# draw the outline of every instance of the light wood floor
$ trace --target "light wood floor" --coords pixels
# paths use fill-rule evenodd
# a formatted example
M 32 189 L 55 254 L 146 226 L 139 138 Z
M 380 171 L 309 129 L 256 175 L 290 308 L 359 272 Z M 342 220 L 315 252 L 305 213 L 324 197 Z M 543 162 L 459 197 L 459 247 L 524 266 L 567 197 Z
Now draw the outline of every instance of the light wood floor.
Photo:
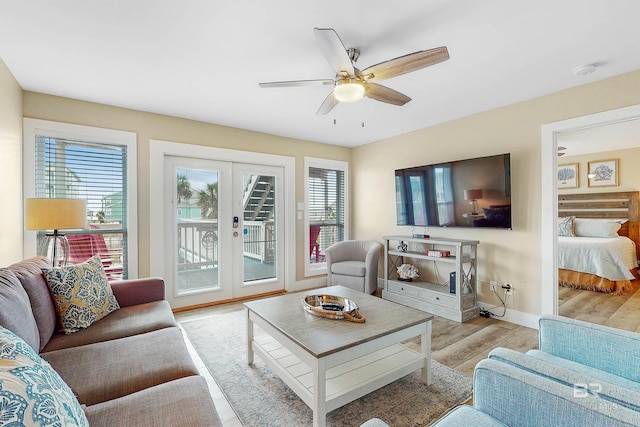
M 558 302 L 559 315 L 631 331 L 640 332 L 640 280 L 632 280 L 633 290 L 628 294 L 615 296 L 597 292 L 559 287 Z
M 538 344 L 538 331 L 492 318 L 479 317 L 463 323 L 459 323 L 435 316 L 432 327 L 432 356 L 434 360 L 470 376 L 476 364 L 487 356 L 493 348 L 504 347 L 523 352 L 536 348 Z M 640 332 L 640 281 L 636 279 L 633 283 L 633 291 L 625 295 L 615 296 L 589 291 L 559 287 L 559 314 L 569 317 L 628 330 Z M 208 380 L 214 401 L 225 427 L 236 427 L 241 425 L 230 406 L 213 380 L 209 375 Z M 179 322 L 203 318 L 209 316 L 243 309 L 242 303 L 238 302 L 176 313 L 176 317 Z M 201 372 L 208 377 L 207 368 L 200 364 Z M 411 345 L 419 346 L 419 342 L 415 342 Z M 195 359 L 198 355 L 192 350 Z M 376 295 L 381 296 L 379 290 Z
M 432 355 L 433 359 L 447 366 L 457 370 L 472 377 L 474 366 L 481 360 L 485 358 L 491 350 L 497 347 L 505 347 L 523 352 L 538 347 L 538 331 L 492 318 L 476 318 L 464 323 L 452 321 L 436 316 L 432 325 Z M 230 406 L 213 380 L 208 374 L 204 365 L 199 362 L 197 353 L 192 349 L 191 353 L 199 367 L 201 373 L 207 377 L 214 402 L 225 427 L 235 427 L 241 425 Z M 221 305 L 176 313 L 176 317 L 179 322 L 205 318 L 211 315 L 230 312 L 243 309 L 242 303 L 230 303 Z M 410 344 L 419 348 L 419 341 Z M 376 296 L 380 296 L 379 290 Z

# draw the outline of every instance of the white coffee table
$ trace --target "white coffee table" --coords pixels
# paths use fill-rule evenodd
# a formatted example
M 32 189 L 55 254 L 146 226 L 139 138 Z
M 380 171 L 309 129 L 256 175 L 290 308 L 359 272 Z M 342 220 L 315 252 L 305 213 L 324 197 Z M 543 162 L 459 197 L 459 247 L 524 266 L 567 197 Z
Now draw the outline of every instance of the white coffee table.
M 313 427 L 325 427 L 327 413 L 392 382 L 418 369 L 422 369 L 422 382 L 431 385 L 431 323 L 433 315 L 340 286 L 333 286 L 306 292 L 294 293 L 245 303 L 247 318 L 247 362 L 252 364 L 256 353 L 313 411 Z M 355 323 L 344 320 L 334 320 L 310 314 L 303 310 L 302 303 L 303 296 L 310 294 L 329 294 L 345 297 L 355 302 L 366 319 L 366 323 Z M 417 352 L 403 345 L 402 342 L 421 335 L 421 351 Z M 259 326 L 269 336 L 254 337 L 254 324 Z

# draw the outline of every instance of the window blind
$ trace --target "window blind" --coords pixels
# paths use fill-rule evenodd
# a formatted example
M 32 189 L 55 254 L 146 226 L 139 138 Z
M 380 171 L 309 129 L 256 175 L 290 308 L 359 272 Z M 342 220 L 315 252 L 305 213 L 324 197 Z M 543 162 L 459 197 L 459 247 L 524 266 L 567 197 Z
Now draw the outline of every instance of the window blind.
M 321 230 L 318 239 L 321 251 L 335 243 L 344 240 L 345 208 L 345 204 L 344 171 L 339 170 L 309 167 L 308 190 L 308 204 L 309 222 L 310 226 L 320 226 Z
M 96 235 L 92 240 L 100 239 L 99 245 L 93 242 L 91 248 L 85 247 L 75 253 L 80 257 L 88 255 L 90 251 L 97 252 L 96 246 L 101 246 L 101 257 L 106 269 L 113 264 L 123 264 L 120 269 L 122 278 L 126 278 L 127 252 L 126 242 L 127 228 L 127 147 L 123 145 L 36 136 L 36 197 L 47 198 L 79 198 L 87 201 L 87 216 L 89 228 L 80 232 L 72 231 L 66 233 L 70 238 L 70 245 L 74 244 L 71 235 Z M 103 254 L 105 245 L 109 254 Z M 77 256 L 73 261 L 78 262 Z

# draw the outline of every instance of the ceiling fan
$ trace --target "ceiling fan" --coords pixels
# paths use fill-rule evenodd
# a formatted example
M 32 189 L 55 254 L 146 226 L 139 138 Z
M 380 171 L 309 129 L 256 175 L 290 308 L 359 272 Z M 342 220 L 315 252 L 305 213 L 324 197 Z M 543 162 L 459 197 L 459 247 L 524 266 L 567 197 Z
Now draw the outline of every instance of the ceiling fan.
M 450 58 L 446 47 L 442 47 L 416 52 L 402 56 L 368 67 L 361 71 L 354 66 L 360 54 L 360 50 L 353 48 L 346 49 L 334 29 L 314 28 L 315 36 L 319 46 L 329 63 L 336 72 L 335 79 L 303 80 L 259 83 L 260 87 L 268 88 L 281 87 L 320 86 L 334 86 L 332 90 L 321 105 L 316 114 L 328 114 L 339 102 L 353 102 L 359 100 L 364 96 L 378 101 L 400 106 L 409 102 L 411 98 L 401 93 L 376 82 L 418 70 L 444 61 Z

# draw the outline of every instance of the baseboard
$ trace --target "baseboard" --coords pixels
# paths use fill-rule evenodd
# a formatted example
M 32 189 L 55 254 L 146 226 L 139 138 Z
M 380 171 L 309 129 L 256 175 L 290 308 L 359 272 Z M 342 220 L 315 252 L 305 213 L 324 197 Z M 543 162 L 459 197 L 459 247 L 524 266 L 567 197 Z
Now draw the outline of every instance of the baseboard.
M 326 276 L 320 276 L 320 277 L 303 280 L 297 281 L 285 287 L 287 292 L 294 292 L 317 288 L 321 287 L 325 287 L 327 282 Z
M 523 312 L 507 308 L 506 312 L 504 317 L 495 317 L 497 319 L 538 330 L 539 328 L 539 320 L 541 316 L 539 315 Z M 481 307 L 493 307 L 495 304 L 486 303 L 478 300 L 478 305 Z M 501 314 L 503 308 L 497 308 L 490 311 L 499 314 Z

